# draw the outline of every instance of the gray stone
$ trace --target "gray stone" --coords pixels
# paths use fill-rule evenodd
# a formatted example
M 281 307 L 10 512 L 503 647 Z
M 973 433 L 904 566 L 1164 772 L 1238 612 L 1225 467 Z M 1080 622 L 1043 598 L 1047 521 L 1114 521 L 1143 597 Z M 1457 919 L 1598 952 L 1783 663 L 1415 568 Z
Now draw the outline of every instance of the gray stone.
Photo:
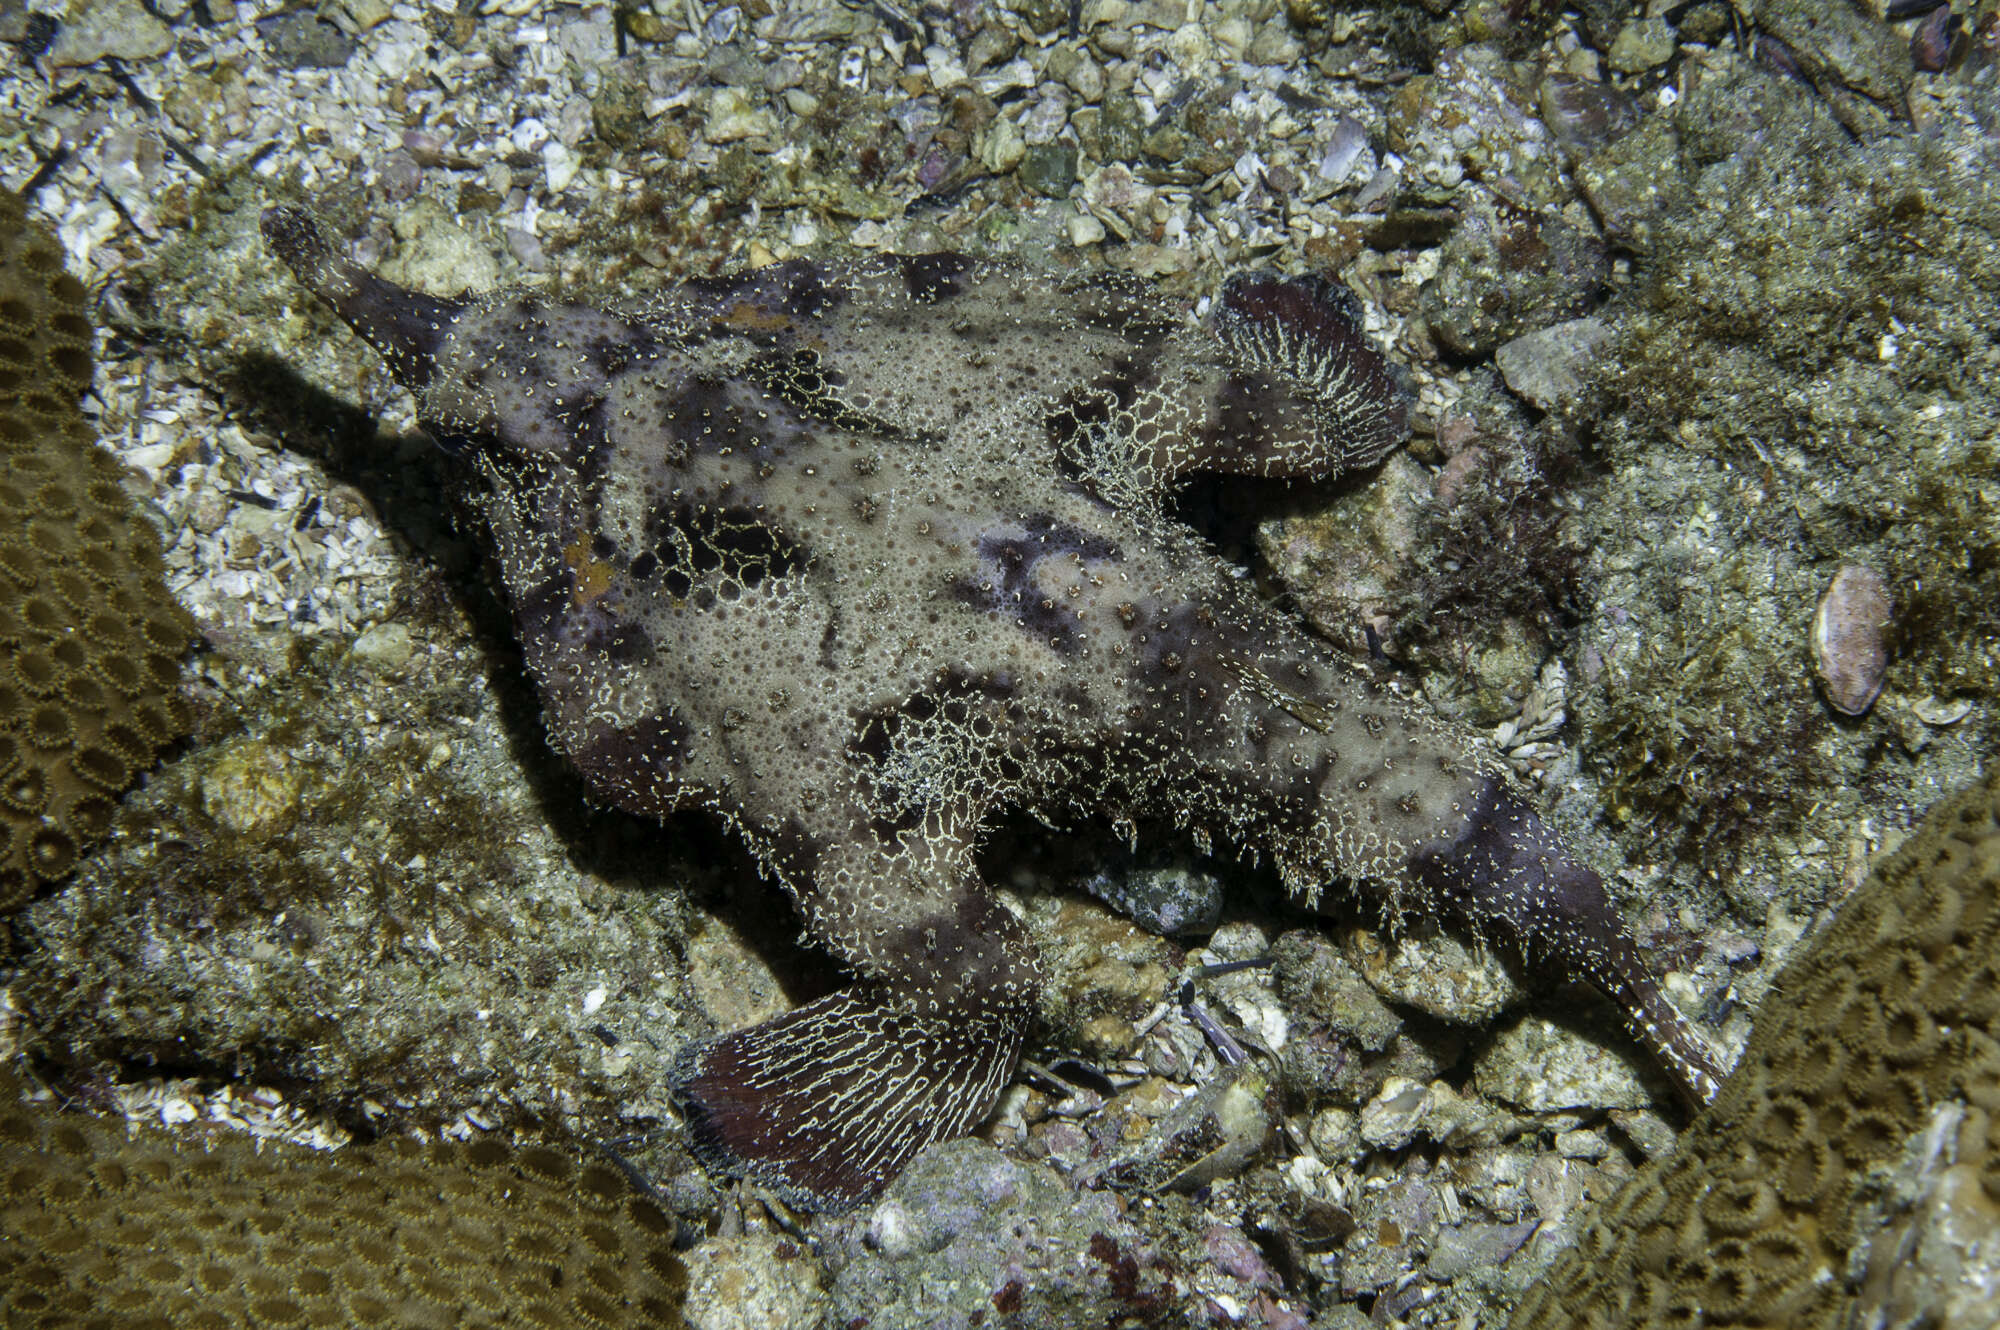
M 1510 390 L 1542 411 L 1554 410 L 1580 393 L 1587 375 L 1612 337 L 1610 329 L 1599 319 L 1587 316 L 1516 337 L 1497 349 L 1494 359 Z
M 274 59 L 291 68 L 337 68 L 345 65 L 355 50 L 355 42 L 335 25 L 309 10 L 296 10 L 261 20 L 256 24 L 258 32 Z
M 1419 307 L 1434 336 L 1461 355 L 1485 355 L 1511 337 L 1588 312 L 1609 280 L 1609 259 L 1602 243 L 1553 212 L 1532 212 L 1499 199 L 1480 198 L 1467 208 L 1445 245 L 1438 275 L 1423 288 Z

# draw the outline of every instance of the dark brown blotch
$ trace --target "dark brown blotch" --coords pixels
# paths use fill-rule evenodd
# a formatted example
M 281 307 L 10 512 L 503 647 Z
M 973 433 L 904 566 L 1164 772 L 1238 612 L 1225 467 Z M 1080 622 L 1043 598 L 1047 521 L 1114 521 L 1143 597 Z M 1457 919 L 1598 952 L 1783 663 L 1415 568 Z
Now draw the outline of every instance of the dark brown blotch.
M 786 576 L 805 567 L 807 551 L 751 510 L 742 508 L 713 509 L 685 503 L 658 507 L 647 517 L 645 530 L 668 596 L 686 599 L 696 587 L 727 579 L 743 589 L 754 588 L 768 579 Z
M 943 251 L 911 256 L 897 256 L 897 261 L 907 294 L 919 304 L 935 304 L 963 293 L 964 286 L 960 279 L 973 268 L 973 261 L 964 255 Z
M 663 815 L 682 807 L 690 792 L 682 783 L 693 736 L 688 723 L 672 713 L 644 717 L 627 727 L 602 729 L 570 752 L 576 768 L 594 788 L 627 811 Z

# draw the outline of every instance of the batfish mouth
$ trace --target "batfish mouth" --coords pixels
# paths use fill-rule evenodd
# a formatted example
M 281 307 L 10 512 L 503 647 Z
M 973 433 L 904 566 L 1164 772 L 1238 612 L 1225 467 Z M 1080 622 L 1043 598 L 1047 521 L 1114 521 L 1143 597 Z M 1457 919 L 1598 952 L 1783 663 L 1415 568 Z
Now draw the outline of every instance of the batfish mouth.
M 408 290 L 358 266 L 339 252 L 325 228 L 306 209 L 278 205 L 262 214 L 260 229 L 266 243 L 304 285 L 327 304 L 382 355 L 399 382 L 414 392 L 427 387 L 435 371 L 437 354 L 470 301 L 442 298 Z

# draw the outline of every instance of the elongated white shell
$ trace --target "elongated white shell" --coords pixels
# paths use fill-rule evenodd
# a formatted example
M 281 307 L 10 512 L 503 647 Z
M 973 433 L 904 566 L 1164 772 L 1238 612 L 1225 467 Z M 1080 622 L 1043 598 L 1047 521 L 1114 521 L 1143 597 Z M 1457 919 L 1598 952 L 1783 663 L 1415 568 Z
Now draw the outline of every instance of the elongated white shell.
M 1819 604 L 1814 623 L 1812 641 L 1816 664 L 1829 703 L 1842 713 L 1859 716 L 1867 711 L 1881 691 L 1888 658 L 1885 634 L 1893 609 L 1886 578 L 1872 568 L 1849 564 L 1839 568 Z

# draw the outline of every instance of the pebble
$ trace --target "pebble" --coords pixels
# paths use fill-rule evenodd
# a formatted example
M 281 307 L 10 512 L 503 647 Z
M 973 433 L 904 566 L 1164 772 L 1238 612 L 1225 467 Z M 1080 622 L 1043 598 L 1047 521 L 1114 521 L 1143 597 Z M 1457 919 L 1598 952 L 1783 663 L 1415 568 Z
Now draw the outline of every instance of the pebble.
M 1095 216 L 1087 212 L 1070 214 L 1066 222 L 1067 235 L 1072 246 L 1080 247 L 1097 244 L 1103 241 L 1106 235 L 1106 228 Z
M 1528 1112 L 1548 1113 L 1581 1108 L 1640 1108 L 1650 1105 L 1656 1096 L 1643 1084 L 1633 1059 L 1542 1016 L 1531 1013 L 1516 1021 L 1488 1044 L 1475 1061 L 1476 1082 L 1481 1093 Z
M 754 101 L 740 88 L 726 86 L 715 89 L 709 99 L 708 116 L 704 132 L 711 143 L 728 143 L 774 134 L 777 129 L 777 121 L 772 112 Z
M 1647 18 L 1630 21 L 1623 26 L 1614 39 L 1608 55 L 1612 68 L 1622 73 L 1637 73 L 1664 65 L 1677 50 L 1675 32 L 1664 18 Z
M 288 750 L 253 738 L 230 746 L 219 754 L 199 780 L 202 810 L 218 823 L 239 835 L 274 835 L 290 825 L 297 814 L 304 785 L 304 774 Z
M 1540 410 L 1550 411 L 1580 395 L 1587 375 L 1613 337 L 1603 320 L 1585 316 L 1521 335 L 1501 345 L 1494 353 L 1495 362 L 1510 390 Z
M 175 45 L 172 31 L 137 0 L 77 0 L 66 7 L 55 41 L 41 62 L 50 69 L 81 68 L 110 56 L 128 62 L 143 62 L 166 54 Z
M 1453 1024 L 1484 1026 L 1525 996 L 1498 957 L 1482 948 L 1476 951 L 1451 934 L 1400 937 L 1390 941 L 1369 930 L 1356 927 L 1347 931 L 1347 956 L 1379 995 Z
M 767 1233 L 746 1233 L 740 1236 L 708 1238 L 685 1254 L 691 1280 L 683 1315 L 692 1330 L 804 1330 L 818 1324 L 829 1299 L 818 1262 L 790 1239 Z
M 399 623 L 385 623 L 371 626 L 356 639 L 350 649 L 350 656 L 359 663 L 380 671 L 391 672 L 401 669 L 409 660 L 413 650 L 411 633 L 406 625 Z

